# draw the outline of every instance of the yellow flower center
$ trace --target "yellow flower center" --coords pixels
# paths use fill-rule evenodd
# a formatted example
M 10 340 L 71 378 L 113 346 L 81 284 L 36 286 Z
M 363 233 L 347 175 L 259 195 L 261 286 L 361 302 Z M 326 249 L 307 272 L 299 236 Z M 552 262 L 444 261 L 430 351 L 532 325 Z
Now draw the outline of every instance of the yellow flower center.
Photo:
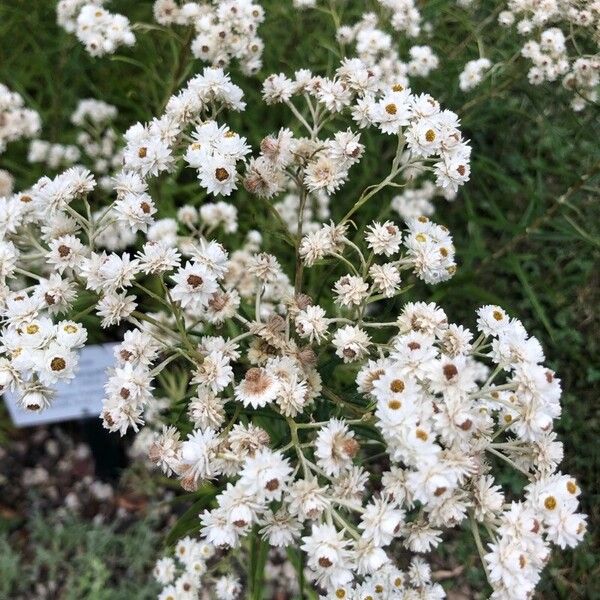
M 416 430 L 416 437 L 421 440 L 423 441 L 427 441 L 428 440 L 428 436 L 427 432 L 419 428 L 419 429 Z

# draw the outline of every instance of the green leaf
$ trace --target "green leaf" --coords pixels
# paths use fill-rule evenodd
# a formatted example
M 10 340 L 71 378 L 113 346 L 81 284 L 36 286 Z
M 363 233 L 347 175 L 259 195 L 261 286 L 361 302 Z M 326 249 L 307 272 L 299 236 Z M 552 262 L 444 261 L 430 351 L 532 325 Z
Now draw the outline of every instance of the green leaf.
M 517 277 L 523 286 L 523 288 L 532 306 L 538 317 L 543 324 L 547 331 L 553 341 L 555 340 L 555 334 L 552 326 L 545 311 L 527 277 L 519 262 L 516 258 L 511 259 L 512 266 Z
M 166 540 L 166 545 L 169 546 L 173 544 L 179 539 L 184 536 L 200 529 L 200 523 L 199 514 L 204 508 L 208 507 L 211 501 L 216 494 L 216 490 L 212 484 L 207 484 L 195 493 L 197 499 L 179 518 L 168 534 Z

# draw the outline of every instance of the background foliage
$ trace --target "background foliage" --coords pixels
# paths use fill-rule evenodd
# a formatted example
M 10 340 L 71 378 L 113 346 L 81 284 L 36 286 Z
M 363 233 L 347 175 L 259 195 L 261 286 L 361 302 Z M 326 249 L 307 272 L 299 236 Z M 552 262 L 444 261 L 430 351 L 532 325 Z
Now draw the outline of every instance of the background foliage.
M 584 491 L 583 508 L 590 516 L 590 533 L 585 543 L 574 551 L 556 555 L 546 572 L 540 595 L 545 598 L 600 598 L 600 554 L 598 532 L 600 517 L 599 389 L 600 381 L 600 194 L 599 111 L 596 105 L 579 114 L 573 113 L 558 86 L 534 88 L 527 83 L 524 64 L 511 59 L 519 46 L 515 33 L 496 27 L 494 15 L 503 2 L 480 0 L 480 8 L 467 12 L 448 0 L 432 0 L 421 7 L 424 18 L 433 24 L 433 35 L 428 41 L 440 58 L 440 68 L 425 80 L 415 80 L 415 89 L 432 93 L 443 105 L 459 113 L 463 129 L 473 146 L 471 182 L 463 187 L 455 203 L 439 202 L 435 219 L 451 228 L 457 249 L 460 271 L 451 281 L 436 288 L 432 299 L 442 304 L 453 321 L 473 325 L 474 308 L 484 303 L 498 303 L 523 320 L 527 328 L 542 341 L 551 365 L 563 379 L 563 416 L 557 427 L 565 446 L 564 470 L 577 476 Z M 75 38 L 55 26 L 55 2 L 48 0 L 13 0 L 0 3 L 0 81 L 21 94 L 43 117 L 43 139 L 65 143 L 74 142 L 69 116 L 80 98 L 97 97 L 119 107 L 118 126 L 123 130 L 135 121 L 152 119 L 183 80 L 203 66 L 188 55 L 189 32 L 181 28 L 168 30 L 152 25 L 137 31 L 136 47 L 119 51 L 117 56 L 93 60 Z M 232 69 L 233 80 L 244 88 L 251 110 L 231 118 L 229 123 L 254 144 L 285 123 L 285 108 L 260 105 L 260 79 L 272 72 L 291 72 L 303 66 L 321 72 L 336 66 L 340 52 L 334 36 L 336 22 L 351 23 L 372 3 L 351 0 L 337 4 L 336 13 L 326 8 L 300 13 L 292 9 L 290 0 L 264 0 L 267 18 L 260 32 L 266 42 L 263 71 L 257 79 L 248 79 Z M 58 539 L 53 524 L 33 518 L 28 526 L 39 541 L 41 552 L 51 553 L 57 539 L 76 545 L 76 561 L 68 567 L 78 579 L 77 598 L 105 598 L 90 591 L 115 567 L 116 554 L 129 563 L 138 545 L 135 531 L 121 538 L 96 527 L 67 540 L 75 525 L 68 523 Z M 386 156 L 394 154 L 393 141 L 384 145 L 365 135 L 368 151 L 357 174 L 332 200 L 333 216 L 341 216 L 366 186 L 385 177 Z M 489 49 L 506 57 L 507 64 L 467 96 L 458 90 L 458 74 L 466 62 Z M 164 177 L 156 189 L 161 216 L 168 216 L 182 203 L 200 204 L 203 198 L 191 175 L 188 183 L 177 186 Z M 14 173 L 19 188 L 32 184 L 44 171 L 26 163 L 27 143 L 15 143 L 0 158 L 0 166 Z M 274 230 L 263 207 L 240 191 L 235 197 L 242 229 Z M 151 23 L 152 1 L 113 1 L 111 7 L 128 15 L 133 22 Z M 21 570 L 21 558 L 0 538 L 0 572 L 16 571 L 35 578 L 34 566 Z M 451 549 L 452 555 L 470 565 L 465 574 L 473 589 L 484 589 L 475 564 L 468 556 L 470 546 L 458 539 Z M 363 219 L 385 216 L 393 192 L 387 191 L 367 207 Z M 92 340 L 102 339 L 96 322 L 91 316 Z M 278 246 L 276 234 L 265 237 L 267 250 Z M 11 578 L 1 582 L 0 596 L 5 597 Z M 127 587 L 115 591 L 111 598 L 127 597 Z M 401 50 L 411 46 L 407 40 L 397 39 Z M 414 289 L 415 298 L 428 297 Z M 132 574 L 143 580 L 141 570 Z

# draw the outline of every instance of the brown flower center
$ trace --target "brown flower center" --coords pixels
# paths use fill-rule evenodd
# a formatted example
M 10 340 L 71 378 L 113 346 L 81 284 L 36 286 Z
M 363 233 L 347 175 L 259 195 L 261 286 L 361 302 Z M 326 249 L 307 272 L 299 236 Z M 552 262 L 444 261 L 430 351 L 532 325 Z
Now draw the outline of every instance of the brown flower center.
M 66 361 L 61 357 L 55 357 L 51 360 L 50 364 L 51 370 L 56 372 L 64 370 L 66 367 Z
M 390 390 L 395 393 L 400 393 L 404 391 L 405 387 L 405 385 L 403 381 L 399 379 L 394 379 L 390 384 Z
M 218 181 L 222 182 L 228 179 L 229 175 L 228 171 L 224 168 L 220 167 L 215 170 L 215 176 Z
M 273 480 L 268 481 L 265 486 L 268 491 L 274 491 L 278 489 L 279 487 L 279 481 L 276 479 L 271 479 Z
M 449 381 L 455 377 L 458 373 L 458 370 L 454 364 L 448 364 L 443 367 L 443 373 L 445 378 Z
M 271 379 L 267 373 L 261 368 L 253 367 L 247 371 L 244 381 L 245 390 L 252 395 L 257 395 L 261 394 L 271 386 Z
M 203 284 L 203 278 L 198 275 L 192 274 L 188 276 L 187 281 L 188 285 L 195 289 Z

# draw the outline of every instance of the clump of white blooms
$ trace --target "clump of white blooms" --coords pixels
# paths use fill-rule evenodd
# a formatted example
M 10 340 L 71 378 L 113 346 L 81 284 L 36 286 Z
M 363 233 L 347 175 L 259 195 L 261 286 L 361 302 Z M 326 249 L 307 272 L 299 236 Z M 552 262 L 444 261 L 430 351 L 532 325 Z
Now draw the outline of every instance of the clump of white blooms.
M 28 155 L 28 161 L 31 163 L 42 163 L 50 169 L 56 170 L 62 166 L 71 166 L 79 160 L 81 156 L 80 150 L 77 146 L 70 144 L 53 143 L 40 139 L 34 139 L 30 144 Z
M 59 0 L 57 7 L 57 23 L 69 33 L 75 33 L 79 41 L 83 44 L 90 55 L 97 57 L 114 53 L 119 46 L 132 46 L 136 41 L 129 20 L 124 15 L 112 13 L 105 8 L 106 0 Z
M 81 324 L 70 320 L 56 320 L 57 316 L 69 312 L 78 294 L 72 278 L 86 252 L 82 242 L 74 235 L 79 229 L 78 222 L 69 216 L 71 203 L 79 201 L 95 188 L 95 183 L 89 172 L 75 167 L 52 180 L 43 177 L 31 190 L 0 198 L 0 231 L 3 239 L 0 244 L 2 287 L 2 310 L 3 325 L 1 341 L 2 359 L 2 390 L 17 390 L 22 405 L 32 410 L 45 409 L 51 401 L 54 385 L 73 378 L 77 362 L 77 350 L 85 344 L 87 333 Z M 40 269 L 44 274 L 31 273 L 30 268 Z M 28 278 L 34 285 L 25 283 Z
M 6 85 L 0 83 L 0 153 L 4 152 L 8 143 L 24 138 L 30 138 L 36 135 L 40 129 L 41 125 L 41 120 L 39 114 L 34 110 L 24 107 L 24 99 L 19 93 L 11 91 Z
M 459 86 L 462 91 L 470 91 L 479 85 L 482 81 L 487 71 L 491 68 L 492 64 L 490 60 L 486 58 L 482 58 L 469 61 L 465 66 L 459 77 Z
M 309 194 L 321 191 L 334 194 L 350 176 L 350 168 L 360 161 L 364 148 L 359 135 L 350 128 L 324 140 L 318 138 L 321 122 L 329 114 L 349 113 L 356 128 L 375 127 L 385 134 L 397 136 L 398 144 L 390 175 L 390 181 L 404 171 L 431 167 L 439 187 L 452 193 L 470 177 L 470 147 L 460 134 L 458 116 L 451 111 L 441 109 L 439 103 L 427 94 L 416 95 L 399 83 L 390 85 L 379 79 L 360 59 L 345 59 L 332 79 L 314 75 L 307 70 L 298 71 L 292 80 L 281 74 L 268 76 L 263 85 L 263 97 L 268 104 L 284 103 L 296 114 L 310 137 L 296 139 L 290 130 L 282 129 L 276 135 L 266 138 L 261 145 L 261 155 L 250 162 L 245 180 L 246 190 L 268 198 L 284 189 L 285 170 L 293 164 L 301 165 L 304 185 Z M 308 124 L 291 100 L 302 97 L 309 109 L 317 117 L 315 126 Z
M 396 49 L 394 36 L 379 28 L 377 15 L 368 11 L 354 26 L 344 25 L 338 29 L 337 34 L 338 41 L 345 45 L 354 44 L 358 58 L 381 80 L 391 84 L 401 84 L 407 88 L 409 84 L 409 77 L 426 77 L 439 66 L 439 59 L 428 45 L 414 45 L 409 50 L 409 58 L 405 61 L 401 59 Z M 391 16 L 391 25 L 394 30 L 406 32 L 410 37 L 416 37 L 420 31 L 420 15 L 412 1 L 396 0 L 379 2 L 394 11 Z
M 33 139 L 30 145 L 28 155 L 28 161 L 32 163 L 43 163 L 50 169 L 54 170 L 77 164 L 82 164 L 98 177 L 98 182 L 101 188 L 107 190 L 112 190 L 111 173 L 120 168 L 122 161 L 122 154 L 117 146 L 118 136 L 112 125 L 113 120 L 118 116 L 116 107 L 96 99 L 81 99 L 71 117 L 71 121 L 77 128 L 75 132 L 77 145 L 69 144 L 52 143 L 41 139 Z
M 393 197 L 391 201 L 391 208 L 404 220 L 424 216 L 430 217 L 435 213 L 435 207 L 432 200 L 439 196 L 443 196 L 450 200 L 454 199 L 454 194 L 448 194 L 448 191 L 438 187 L 432 181 L 425 181 L 418 187 L 405 189 L 402 193 Z
M 167 100 L 162 115 L 126 130 L 121 169 L 114 177 L 112 202 L 102 206 L 94 176 L 80 166 L 40 180 L 29 190 L 0 199 L 1 249 L 2 389 L 17 389 L 22 405 L 37 411 L 51 403 L 53 386 L 72 377 L 87 332 L 76 320 L 59 320 L 79 300 L 82 314 L 95 313 L 104 328 L 122 334 L 107 381 L 101 419 L 110 432 L 138 432 L 153 464 L 188 491 L 206 490 L 211 500 L 198 516 L 199 539 L 183 538 L 172 557 L 159 560 L 154 575 L 164 587 L 160 598 L 189 598 L 210 585 L 208 595 L 223 600 L 243 597 L 242 581 L 231 567 L 247 541 L 296 555 L 312 587 L 326 598 L 443 598 L 445 594 L 421 556 L 438 547 L 449 529 L 470 528 L 495 600 L 529 599 L 554 546 L 577 546 L 586 531 L 586 516 L 578 512 L 579 486 L 559 469 L 563 449 L 552 428 L 560 413 L 561 382 L 547 366 L 540 342 L 498 305 L 478 309 L 475 330 L 453 322 L 437 303 L 402 299 L 413 287 L 416 295 L 451 278 L 457 269 L 453 239 L 447 228 L 428 219 L 431 197 L 441 192 L 451 198 L 470 178 L 470 146 L 463 136 L 458 116 L 429 95 L 412 93 L 401 71 L 373 68 L 367 60 L 345 58 L 330 78 L 304 70 L 267 76 L 262 89 L 265 103 L 287 107 L 291 120 L 263 138 L 257 151 L 226 123 L 227 111 L 244 111 L 243 92 L 221 68 L 207 67 Z M 163 216 L 157 190 L 168 177 L 173 181 L 186 169 L 196 176 L 202 205 L 180 205 L 175 215 Z M 358 192 L 349 182 L 367 151 L 359 130 L 371 129 L 378 160 L 390 162 L 388 176 Z M 387 201 L 379 217 L 360 224 L 361 209 L 386 189 L 401 187 L 425 170 L 436 179 L 392 201 L 403 222 L 392 219 Z M 268 212 L 270 232 L 245 231 L 238 237 L 237 207 L 228 200 L 239 192 Z M 385 2 L 394 11 L 393 28 L 417 34 L 420 20 L 412 2 Z M 76 112 L 75 123 L 113 118 L 108 107 L 89 103 Z M 514 469 L 522 483 L 522 494 L 501 487 L 501 467 Z M 146 432 L 145 420 L 170 409 L 172 418 Z M 223 2 L 218 7 L 251 5 Z
M 405 33 L 408 37 L 416 37 L 421 33 L 422 19 L 417 4 L 414 0 L 377 0 L 381 6 L 389 11 L 390 15 L 390 21 L 392 28 L 396 31 Z
M 233 59 L 238 60 L 243 73 L 252 74 L 259 70 L 262 64 L 261 59 L 264 45 L 258 34 L 258 28 L 264 19 L 264 11 L 261 5 L 251 0 L 214 0 L 202 2 L 179 2 L 175 0 L 156 0 L 154 4 L 154 16 L 157 22 L 163 25 L 173 25 L 192 26 L 196 32 L 191 44 L 191 49 L 194 56 L 216 67 L 227 67 Z
M 218 600 L 240 600 L 245 596 L 242 581 L 243 575 L 236 572 L 236 567 L 224 559 L 218 548 L 209 543 L 186 536 L 176 544 L 172 557 L 168 555 L 161 558 L 156 562 L 153 573 L 156 580 L 162 587 L 158 600 L 168 600 L 172 598 L 212 598 Z M 433 582 L 431 568 L 421 557 L 413 557 L 405 571 L 390 566 L 380 569 L 376 576 L 366 575 L 363 583 L 354 589 L 350 586 L 338 586 L 332 594 L 320 597 L 330 599 L 354 598 L 361 600 L 379 596 L 389 599 L 413 598 L 442 599 L 445 594 L 440 584 Z M 279 547 L 271 546 L 265 565 L 265 576 L 260 590 L 264 598 L 275 598 L 298 594 L 297 572 L 295 568 Z M 239 562 L 253 560 L 251 551 L 240 556 Z
M 521 55 L 533 63 L 528 72 L 528 80 L 533 85 L 539 85 L 545 82 L 562 81 L 562 86 L 573 94 L 571 106 L 574 111 L 583 110 L 587 104 L 596 102 L 598 97 L 598 86 L 600 82 L 600 47 L 597 34 L 600 23 L 600 2 L 596 0 L 585 2 L 578 0 L 557 0 L 542 2 L 535 0 L 509 0 L 507 10 L 500 12 L 498 19 L 500 24 L 507 27 L 515 26 L 517 30 L 526 40 L 521 49 Z

